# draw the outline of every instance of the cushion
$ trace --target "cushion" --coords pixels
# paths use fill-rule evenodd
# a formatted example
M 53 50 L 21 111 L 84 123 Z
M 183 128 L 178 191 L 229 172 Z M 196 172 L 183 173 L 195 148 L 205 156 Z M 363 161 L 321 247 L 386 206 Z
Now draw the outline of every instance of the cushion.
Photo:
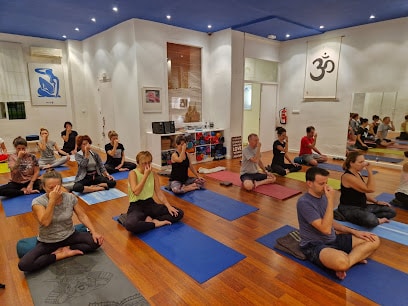
M 294 163 L 301 164 L 305 164 L 305 163 L 302 157 L 299 156 L 294 158 Z
M 39 135 L 28 135 L 25 137 L 27 141 L 30 141 L 39 140 Z
M 294 231 L 293 231 L 282 237 L 277 239 L 276 242 L 275 248 L 284 252 L 288 253 L 297 258 L 301 260 L 306 260 L 306 257 L 301 250 L 299 245 L 300 239 L 300 234 L 298 230 Z
M 27 253 L 34 248 L 37 242 L 37 237 L 32 237 L 28 238 L 24 238 L 18 241 L 16 246 L 18 257 L 21 258 Z M 75 230 L 79 232 L 87 232 L 87 228 L 82 224 L 77 224 L 79 225 L 75 225 Z

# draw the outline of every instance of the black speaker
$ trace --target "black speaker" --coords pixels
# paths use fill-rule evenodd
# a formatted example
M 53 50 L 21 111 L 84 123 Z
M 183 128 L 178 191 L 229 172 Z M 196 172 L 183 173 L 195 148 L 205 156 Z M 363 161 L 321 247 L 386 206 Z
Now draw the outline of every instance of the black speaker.
M 154 134 L 164 134 L 165 132 L 164 126 L 163 122 L 152 122 L 152 130 Z
M 164 122 L 164 130 L 165 134 L 175 133 L 175 125 L 174 121 L 166 121 L 168 122 Z

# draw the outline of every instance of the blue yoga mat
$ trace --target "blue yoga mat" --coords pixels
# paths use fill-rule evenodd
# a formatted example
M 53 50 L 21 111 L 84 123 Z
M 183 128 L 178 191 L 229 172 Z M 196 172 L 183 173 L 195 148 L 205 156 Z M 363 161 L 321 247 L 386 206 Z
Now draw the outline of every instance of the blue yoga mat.
M 32 200 L 35 198 L 40 196 L 42 194 L 31 194 L 29 195 L 24 195 L 12 198 L 1 198 L 1 200 L 6 217 L 7 217 L 13 216 L 33 211 L 32 210 L 31 208 Z
M 348 227 L 362 231 L 367 231 L 375 234 L 380 237 L 408 246 L 408 224 L 397 222 L 392 220 L 388 223 L 380 224 L 373 228 L 368 228 L 357 225 L 349 222 L 343 221 L 336 221 Z
M 75 178 L 75 176 L 71 176 L 67 177 L 64 177 L 62 180 L 63 184 L 64 183 L 74 182 Z
M 52 169 L 54 169 L 54 170 L 59 172 L 60 171 L 70 170 L 69 169 L 69 168 L 65 166 L 59 166 Z M 47 170 L 40 170 L 40 175 L 44 174 L 46 171 Z
M 382 264 L 373 260 L 368 260 L 367 265 L 359 264 L 352 267 L 347 273 L 347 277 L 343 280 L 339 280 L 335 275 L 333 271 L 323 269 L 306 260 L 304 261 L 298 259 L 287 253 L 274 249 L 276 239 L 286 235 L 295 228 L 289 226 L 285 226 L 256 240 L 266 246 L 308 268 L 357 293 L 381 305 L 406 305 L 408 298 L 407 281 L 408 283 L 408 274 Z
M 402 161 L 403 161 L 403 159 L 395 158 L 386 157 L 382 156 L 370 155 L 366 154 L 368 155 L 364 155 L 366 160 L 374 160 L 378 161 L 394 163 L 398 163 Z
M 129 174 L 129 171 L 121 171 L 123 172 L 118 172 L 111 174 L 114 178 L 116 180 L 118 180 L 127 179 Z
M 335 164 L 324 163 L 320 163 L 318 166 L 319 168 L 323 168 L 327 170 L 330 170 L 338 172 L 344 172 L 342 166 Z M 368 173 L 365 169 L 360 172 L 362 176 L 368 176 Z M 378 173 L 378 171 L 372 171 L 373 175 L 374 174 Z
M 150 231 L 143 233 L 137 235 L 139 238 L 180 269 L 198 282 L 202 283 L 217 275 L 226 269 L 237 263 L 246 257 L 242 254 L 217 241 L 182 222 L 178 222 L 171 225 L 160 227 Z M 112 218 L 117 221 L 118 217 Z
M 101 191 L 94 192 L 90 193 L 84 193 L 72 192 L 76 195 L 89 205 L 91 205 L 122 197 L 127 196 L 127 194 L 115 188 L 112 188 L 112 189 Z
M 205 189 L 201 189 L 182 194 L 175 195 L 182 199 L 210 212 L 227 220 L 232 221 L 250 213 L 258 210 L 258 208 L 249 205 L 214 192 Z M 163 190 L 174 195 L 174 193 L 162 187 Z

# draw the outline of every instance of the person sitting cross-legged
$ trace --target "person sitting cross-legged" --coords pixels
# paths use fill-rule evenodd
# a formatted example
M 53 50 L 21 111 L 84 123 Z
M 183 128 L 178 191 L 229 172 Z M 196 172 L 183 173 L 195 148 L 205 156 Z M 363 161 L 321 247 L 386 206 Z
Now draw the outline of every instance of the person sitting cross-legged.
M 267 171 L 261 160 L 261 155 L 260 151 L 261 147 L 258 136 L 255 134 L 250 134 L 248 137 L 248 146 L 243 150 L 242 155 L 242 160 L 240 172 L 240 178 L 243 184 L 243 188 L 247 190 L 252 190 L 261 185 L 270 184 L 274 183 L 276 181 L 276 177 L 271 173 Z M 258 173 L 258 166 L 262 169 L 263 173 Z
M 346 272 L 354 265 L 359 263 L 366 264 L 368 258 L 380 246 L 380 239 L 373 233 L 355 230 L 338 223 L 333 219 L 333 213 L 335 194 L 335 190 L 327 184 L 329 172 L 327 170 L 317 167 L 310 167 L 306 173 L 306 182 L 308 189 L 307 193 L 301 196 L 297 203 L 297 213 L 301 240 L 300 247 L 308 260 L 319 266 L 333 270 L 338 278 L 342 280 L 346 277 Z

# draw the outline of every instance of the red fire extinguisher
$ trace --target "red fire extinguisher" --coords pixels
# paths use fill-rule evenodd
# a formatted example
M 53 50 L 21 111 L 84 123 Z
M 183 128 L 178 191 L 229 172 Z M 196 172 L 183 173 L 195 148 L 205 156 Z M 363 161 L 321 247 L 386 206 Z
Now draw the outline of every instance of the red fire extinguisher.
M 282 124 L 286 124 L 287 122 L 287 110 L 288 109 L 284 108 L 280 110 L 279 113 L 280 123 Z

